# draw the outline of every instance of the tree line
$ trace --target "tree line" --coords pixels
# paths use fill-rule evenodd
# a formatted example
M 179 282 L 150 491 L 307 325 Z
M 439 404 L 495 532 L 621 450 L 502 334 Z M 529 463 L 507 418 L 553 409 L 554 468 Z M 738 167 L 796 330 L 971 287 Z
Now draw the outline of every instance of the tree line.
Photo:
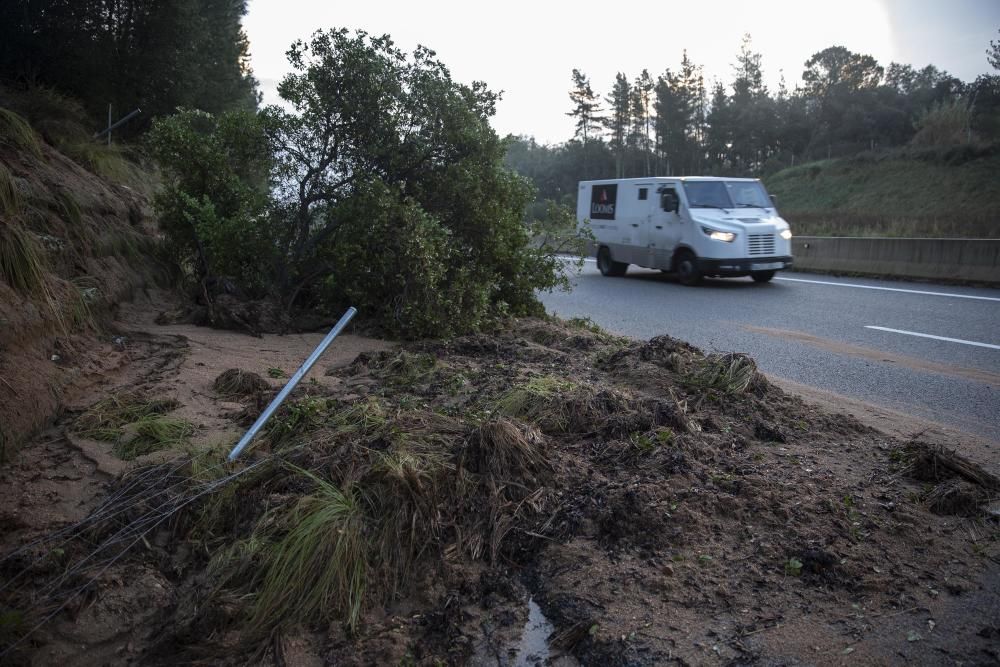
M 966 83 L 931 64 L 921 68 L 894 62 L 885 67 L 873 57 L 833 45 L 816 53 L 805 62 L 801 85 L 789 90 L 783 77 L 773 92 L 765 83 L 761 53 L 754 50 L 750 35 L 744 36 L 735 60 L 733 81 L 707 83 L 702 69 L 684 52 L 679 66 L 654 77 L 645 69 L 633 78 L 619 72 L 606 96 L 595 91 L 589 77 L 577 68 L 572 71 L 569 115 L 575 120 L 575 135 L 563 144 L 547 147 L 527 137 L 511 137 L 507 164 L 536 182 L 540 198 L 568 202 L 575 193 L 576 181 L 594 178 L 697 174 L 762 175 L 804 162 L 908 145 L 942 146 L 1000 140 L 1000 74 L 993 72 Z M 992 40 L 986 54 L 990 67 L 1000 72 L 1000 42 Z
M 126 129 L 137 151 L 153 157 L 161 168 L 161 184 L 154 201 L 165 252 L 173 258 L 181 283 L 206 314 L 202 321 L 261 332 L 337 316 L 347 305 L 357 306 L 368 322 L 402 337 L 456 334 L 485 328 L 503 317 L 543 313 L 536 291 L 564 285 L 563 262 L 533 242 L 533 231 L 523 224 L 525 208 L 534 197 L 530 183 L 503 165 L 507 144 L 490 126 L 498 96 L 483 83 L 458 84 L 429 48 L 403 53 L 389 37 L 337 29 L 318 31 L 308 40 L 294 42 L 287 53 L 290 69 L 277 90 L 285 105 L 259 108 L 257 85 L 247 64 L 248 44 L 240 24 L 247 0 L 13 0 L 0 23 L 0 83 L 23 88 L 27 99 L 60 98 L 62 107 L 76 109 L 79 99 L 94 129 L 102 127 L 110 103 L 118 116 L 140 106 L 143 118 Z M 51 125 L 47 107 L 31 118 Z M 96 147 L 87 132 L 73 139 Z
M 116 119 L 138 107 L 144 111 L 140 119 L 122 130 L 134 136 L 147 128 L 152 118 L 173 113 L 179 106 L 219 112 L 234 108 L 255 108 L 258 102 L 257 84 L 248 65 L 248 44 L 240 22 L 246 11 L 247 0 L 19 0 L 6 0 L 0 24 L 0 80 L 10 85 L 52 88 L 81 102 L 96 128 L 106 123 L 109 103 Z

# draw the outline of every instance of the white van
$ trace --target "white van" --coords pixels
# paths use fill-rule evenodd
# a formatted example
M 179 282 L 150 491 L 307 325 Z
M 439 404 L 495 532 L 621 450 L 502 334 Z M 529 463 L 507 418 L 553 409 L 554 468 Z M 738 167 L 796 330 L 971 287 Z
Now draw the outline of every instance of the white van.
M 778 270 L 792 267 L 790 226 L 778 215 L 772 199 L 758 179 L 706 177 L 652 177 L 644 178 L 583 181 L 579 183 L 577 217 L 579 226 L 588 223 L 595 238 L 597 265 L 604 276 L 622 276 L 630 264 L 677 273 L 681 282 L 687 285 L 697 285 L 703 276 L 751 276 L 756 282 L 768 282 Z

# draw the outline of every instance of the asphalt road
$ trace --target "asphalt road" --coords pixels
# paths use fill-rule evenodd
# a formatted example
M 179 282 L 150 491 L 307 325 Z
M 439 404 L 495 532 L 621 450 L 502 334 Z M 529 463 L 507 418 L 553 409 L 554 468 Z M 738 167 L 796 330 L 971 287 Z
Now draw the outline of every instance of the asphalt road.
M 601 277 L 591 259 L 579 273 L 572 271 L 573 291 L 541 295 L 548 310 L 562 317 L 588 317 L 608 331 L 642 339 L 666 333 L 709 351 L 737 351 L 751 354 L 766 374 L 892 409 L 1000 443 L 1000 290 L 784 272 L 767 284 L 757 284 L 748 279 L 707 279 L 702 287 L 686 287 L 660 272 L 631 267 L 624 278 Z

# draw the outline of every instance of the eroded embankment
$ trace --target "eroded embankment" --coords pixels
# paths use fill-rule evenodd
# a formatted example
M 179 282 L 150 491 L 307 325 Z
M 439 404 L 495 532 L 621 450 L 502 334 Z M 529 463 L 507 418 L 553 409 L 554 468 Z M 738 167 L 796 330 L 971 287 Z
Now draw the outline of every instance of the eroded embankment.
M 148 196 L 140 185 L 152 176 L 141 172 L 117 150 L 95 145 L 72 120 L 73 105 L 49 93 L 15 94 L 0 87 L 0 459 L 55 416 L 67 395 L 126 363 L 123 347 L 106 327 L 109 313 L 163 270 L 154 257 L 153 226 L 149 219 Z M 12 107 L 36 116 L 35 127 Z M 54 147 L 57 142 L 76 159 Z
M 185 661 L 241 664 L 252 658 L 288 664 L 330 663 L 507 664 L 516 657 L 531 597 L 555 628 L 547 647 L 551 658 L 593 664 L 729 663 L 755 660 L 834 663 L 847 654 L 864 661 L 995 660 L 997 624 L 985 611 L 999 593 L 987 585 L 997 575 L 997 523 L 983 508 L 1000 492 L 996 479 L 958 456 L 929 444 L 894 440 L 843 416 L 827 414 L 773 387 L 744 355 L 709 355 L 668 337 L 633 343 L 577 324 L 525 320 L 492 333 L 363 355 L 331 371 L 330 382 L 307 382 L 243 462 L 225 465 L 221 448 L 140 455 L 97 510 L 59 535 L 57 559 L 51 535 L 2 563 L 2 573 L 23 583 L 4 590 L 2 603 L 21 617 L 18 632 L 50 618 L 16 648 L 18 659 L 138 660 L 146 664 Z M 234 405 L 229 418 L 245 427 L 275 391 L 247 373 L 230 373 L 202 391 Z M 90 433 L 96 416 L 122 417 L 105 403 L 85 413 L 69 430 L 111 450 L 141 434 L 126 423 Z

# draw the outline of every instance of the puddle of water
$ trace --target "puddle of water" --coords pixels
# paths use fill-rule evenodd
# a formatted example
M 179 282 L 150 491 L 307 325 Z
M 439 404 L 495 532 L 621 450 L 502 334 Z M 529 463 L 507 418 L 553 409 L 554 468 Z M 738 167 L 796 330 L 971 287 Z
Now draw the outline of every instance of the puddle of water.
M 529 613 L 528 619 L 524 627 L 515 658 L 512 664 L 515 667 L 531 667 L 544 664 L 550 658 L 550 648 L 548 640 L 555 629 L 531 597 L 528 601 Z

